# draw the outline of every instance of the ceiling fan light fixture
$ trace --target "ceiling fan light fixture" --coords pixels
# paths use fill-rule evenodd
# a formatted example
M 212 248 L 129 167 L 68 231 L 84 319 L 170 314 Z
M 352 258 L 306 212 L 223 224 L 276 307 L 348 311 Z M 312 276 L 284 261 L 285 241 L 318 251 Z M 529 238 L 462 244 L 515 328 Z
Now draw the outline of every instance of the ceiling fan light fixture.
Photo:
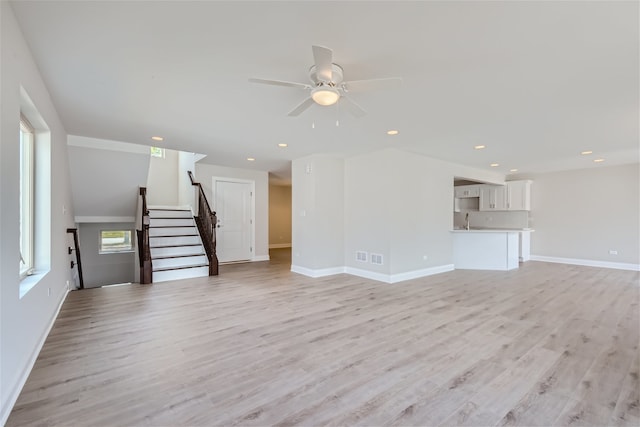
M 321 85 L 314 89 L 311 94 L 313 101 L 322 106 L 329 106 L 334 104 L 340 99 L 340 94 L 338 90 L 330 86 L 325 85 Z

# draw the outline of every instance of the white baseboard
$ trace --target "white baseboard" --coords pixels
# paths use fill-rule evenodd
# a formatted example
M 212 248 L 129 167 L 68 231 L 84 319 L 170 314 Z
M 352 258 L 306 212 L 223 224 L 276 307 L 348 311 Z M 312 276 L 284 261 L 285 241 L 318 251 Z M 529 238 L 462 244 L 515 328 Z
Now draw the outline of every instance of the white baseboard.
M 291 271 L 300 274 L 304 275 L 309 277 L 316 278 L 340 274 L 345 272 L 345 267 L 336 267 L 321 269 L 311 269 L 304 267 L 298 266 L 291 264 Z
M 58 316 L 62 306 L 70 290 L 66 289 L 64 295 L 59 302 L 57 308 L 46 329 L 42 335 L 28 362 L 18 380 L 16 384 L 8 395 L 9 396 L 2 410 L 0 418 L 0 425 L 4 426 L 27 380 L 30 374 L 42 348 Z
M 322 269 L 311 269 L 295 265 L 291 265 L 291 271 L 297 273 L 310 277 L 315 278 L 323 277 L 343 273 L 391 284 L 450 271 L 454 270 L 454 264 L 448 264 L 424 269 L 394 274 L 387 274 L 349 267 L 344 266 Z
M 391 284 L 437 274 L 454 270 L 454 265 L 451 264 L 428 268 L 393 274 L 388 274 L 378 273 L 350 267 L 345 267 L 345 272 L 353 275 L 383 282 Z
M 269 244 L 269 249 L 290 248 L 292 247 L 292 243 L 281 243 L 279 244 Z
M 252 262 L 256 262 L 269 261 L 271 256 L 267 255 L 258 255 L 248 260 L 230 261 L 223 262 L 221 261 L 220 260 L 219 265 L 226 265 L 239 264 Z
M 536 261 L 576 265 L 624 270 L 636 271 L 640 271 L 640 264 L 626 263 L 620 263 L 604 261 L 580 259 L 553 257 L 537 255 L 532 254 L 529 260 Z

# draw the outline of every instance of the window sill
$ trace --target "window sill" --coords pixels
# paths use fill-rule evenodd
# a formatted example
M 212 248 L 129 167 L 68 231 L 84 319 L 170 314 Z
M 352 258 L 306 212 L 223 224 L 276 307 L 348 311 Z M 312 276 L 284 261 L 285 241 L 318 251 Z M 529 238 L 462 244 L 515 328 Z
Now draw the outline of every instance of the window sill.
M 120 254 L 134 253 L 136 251 L 133 249 L 130 250 L 112 251 L 99 251 L 99 255 Z
M 22 299 L 37 283 L 45 277 L 48 271 L 42 272 L 36 272 L 33 274 L 26 276 L 21 280 L 19 290 L 19 298 Z

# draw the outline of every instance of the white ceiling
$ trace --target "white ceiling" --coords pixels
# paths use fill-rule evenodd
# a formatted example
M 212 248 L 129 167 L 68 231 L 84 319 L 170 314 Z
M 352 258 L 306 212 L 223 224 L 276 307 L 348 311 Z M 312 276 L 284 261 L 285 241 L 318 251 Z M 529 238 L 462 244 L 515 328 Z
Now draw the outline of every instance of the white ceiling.
M 639 153 L 639 2 L 278 2 L 22 1 L 11 3 L 69 134 L 152 145 L 151 135 L 165 136 L 164 147 L 208 154 L 204 162 L 242 168 L 265 170 L 287 177 L 290 160 L 314 153 L 350 155 L 387 147 L 395 147 L 486 170 L 493 161 L 504 174 L 512 168 L 527 173 L 637 162 Z M 344 68 L 345 80 L 391 77 L 403 77 L 402 90 L 351 94 L 370 114 L 358 120 L 337 108 L 314 106 L 296 118 L 286 114 L 307 96 L 303 90 L 248 83 L 250 76 L 308 83 L 307 71 L 313 62 L 311 47 L 314 43 L 334 49 L 334 61 Z M 386 135 L 388 129 L 399 129 L 396 137 Z M 593 156 L 580 156 L 582 150 L 594 150 Z M 478 143 L 488 146 L 484 151 L 473 150 Z M 599 165 L 592 162 L 597 156 L 607 160 Z M 283 142 L 290 145 L 285 150 L 276 146 Z

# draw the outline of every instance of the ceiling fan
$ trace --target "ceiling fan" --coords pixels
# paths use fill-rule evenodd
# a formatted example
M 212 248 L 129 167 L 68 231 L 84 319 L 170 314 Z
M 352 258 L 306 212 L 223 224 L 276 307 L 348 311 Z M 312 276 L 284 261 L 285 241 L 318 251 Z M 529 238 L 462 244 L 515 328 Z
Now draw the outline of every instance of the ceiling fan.
M 333 53 L 331 49 L 320 46 L 312 46 L 314 63 L 309 70 L 309 77 L 311 84 L 255 78 L 250 78 L 249 82 L 264 84 L 299 88 L 310 91 L 310 96 L 288 113 L 289 116 L 297 116 L 310 107 L 315 103 L 322 106 L 328 106 L 333 105 L 340 101 L 354 116 L 359 117 L 366 115 L 366 111 L 352 100 L 346 93 L 352 92 L 379 89 L 391 89 L 400 87 L 402 78 L 385 78 L 350 81 L 343 81 L 343 70 L 341 66 L 332 62 Z

